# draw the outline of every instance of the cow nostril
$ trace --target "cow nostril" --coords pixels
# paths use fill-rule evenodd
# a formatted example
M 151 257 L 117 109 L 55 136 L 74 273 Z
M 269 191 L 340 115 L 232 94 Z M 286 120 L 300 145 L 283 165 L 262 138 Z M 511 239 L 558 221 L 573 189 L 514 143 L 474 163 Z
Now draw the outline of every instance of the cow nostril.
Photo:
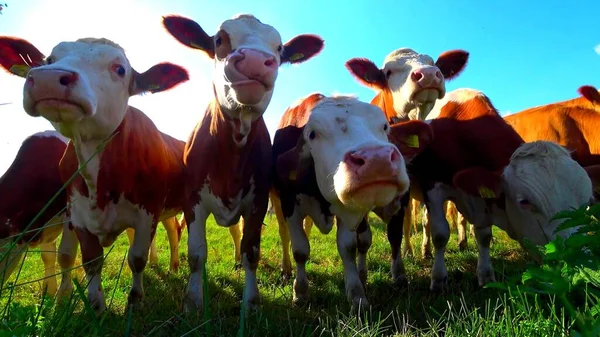
M 70 75 L 64 75 L 66 76 L 61 76 L 59 80 L 60 84 L 64 86 L 68 86 L 72 81 L 72 79 Z
M 361 166 L 365 164 L 365 160 L 361 157 L 357 156 L 354 154 L 353 154 L 349 156 L 349 158 L 350 162 L 356 166 Z
M 411 79 L 416 82 L 423 78 L 423 74 L 421 72 L 417 71 L 411 73 Z
M 399 151 L 395 150 L 392 150 L 390 156 L 390 160 L 392 163 L 398 161 L 400 157 Z
M 442 79 L 443 77 L 441 71 L 437 70 L 439 71 L 436 71 L 436 76 L 437 78 Z
M 274 59 L 269 59 L 265 61 L 264 65 L 267 67 L 271 67 L 273 66 L 275 62 Z

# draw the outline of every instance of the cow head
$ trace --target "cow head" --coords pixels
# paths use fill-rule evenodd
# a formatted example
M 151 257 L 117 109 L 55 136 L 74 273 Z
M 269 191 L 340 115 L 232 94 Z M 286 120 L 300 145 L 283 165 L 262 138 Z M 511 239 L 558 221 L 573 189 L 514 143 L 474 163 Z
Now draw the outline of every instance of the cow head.
M 323 49 L 323 39 L 314 35 L 298 35 L 283 45 L 279 32 L 273 27 L 261 22 L 252 15 L 242 14 L 225 21 L 220 26 L 215 35 L 210 36 L 193 20 L 178 16 L 165 16 L 162 23 L 169 33 L 183 44 L 191 48 L 202 50 L 214 61 L 213 84 L 217 101 L 223 113 L 231 119 L 236 132 L 234 139 L 238 146 L 244 146 L 253 121 L 259 119 L 266 110 L 272 97 L 279 66 L 285 63 L 301 63 L 318 54 Z
M 435 62 L 429 55 L 420 54 L 409 48 L 401 48 L 392 52 L 385 58 L 383 68 L 379 68 L 370 60 L 362 58 L 353 58 L 346 62 L 346 66 L 350 72 L 362 84 L 381 92 L 382 98 L 386 103 L 392 105 L 398 120 L 415 119 L 424 120 L 437 99 L 443 98 L 446 92 L 445 81 L 457 77 L 464 68 L 469 56 L 468 52 L 460 50 L 453 50 L 442 53 Z
M 350 96 L 334 96 L 328 97 L 318 94 L 312 94 L 307 100 L 316 100 L 314 107 L 308 107 L 310 116 L 295 147 L 277 158 L 277 172 L 282 180 L 297 180 L 301 182 L 310 170 L 314 170 L 319 190 L 326 200 L 332 204 L 332 212 L 341 219 L 342 224 L 355 228 L 364 215 L 375 207 L 388 205 L 396 196 L 406 193 L 410 183 L 406 170 L 403 146 L 397 147 L 387 139 L 391 129 L 380 108 L 358 100 Z M 418 127 L 411 128 L 413 143 L 419 143 L 418 139 L 431 139 L 431 131 L 428 124 L 418 122 Z
M 121 122 L 128 108 L 129 97 L 144 92 L 155 93 L 169 89 L 189 79 L 186 69 L 176 65 L 168 63 L 157 64 L 142 74 L 132 68 L 122 48 L 108 39 L 85 38 L 72 42 L 62 42 L 55 46 L 49 56 L 45 57 L 37 48 L 27 41 L 9 37 L 0 37 L 0 65 L 12 73 L 26 78 L 23 93 L 23 106 L 26 113 L 34 117 L 41 116 L 49 120 L 60 133 L 72 139 L 75 133 L 82 138 L 103 138 L 112 133 Z
M 488 199 L 505 198 L 505 213 L 497 217 L 506 219 L 505 229 L 512 238 L 522 243 L 527 240 L 536 245 L 542 245 L 555 238 L 554 231 L 564 219 L 552 220 L 553 216 L 562 211 L 573 209 L 593 201 L 592 184 L 586 172 L 570 155 L 564 148 L 555 143 L 547 141 L 536 141 L 522 144 L 512 155 L 509 164 L 501 174 L 480 168 L 473 168 L 461 171 L 453 178 L 455 186 L 470 194 Z M 576 229 L 570 228 L 556 234 L 565 237 L 573 233 Z
M 595 87 L 587 85 L 578 88 L 578 92 L 585 98 L 591 102 L 594 103 L 600 103 L 600 92 Z

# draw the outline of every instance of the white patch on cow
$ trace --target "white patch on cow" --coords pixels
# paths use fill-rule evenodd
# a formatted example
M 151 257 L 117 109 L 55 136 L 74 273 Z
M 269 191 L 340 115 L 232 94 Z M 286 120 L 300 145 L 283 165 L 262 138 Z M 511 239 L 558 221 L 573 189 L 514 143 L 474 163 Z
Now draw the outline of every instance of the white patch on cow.
M 25 86 L 23 104 L 25 111 L 31 115 L 40 115 L 50 121 L 60 133 L 69 138 L 73 138 L 73 133 L 77 132 L 82 140 L 95 139 L 103 139 L 110 135 L 120 124 L 127 110 L 129 95 L 129 88 L 133 73 L 132 68 L 123 50 L 117 45 L 107 40 L 102 40 L 98 42 L 90 42 L 97 39 L 86 39 L 74 42 L 62 42 L 55 46 L 49 56 L 53 60 L 51 64 L 40 66 L 32 69 L 29 74 L 35 81 L 38 77 L 44 79 L 35 82 L 35 91 Z M 54 85 L 53 80 L 59 81 L 61 74 L 49 78 L 51 71 L 59 71 L 65 74 L 75 74 L 77 79 L 72 85 L 66 86 Z M 42 100 L 49 97 L 55 97 L 63 100 L 67 100 L 72 104 L 61 104 L 47 103 Z M 119 66 L 126 70 L 123 78 L 116 73 Z
M 319 203 L 316 198 L 306 195 L 302 194 L 298 194 L 296 197 L 299 206 L 294 209 L 299 208 L 299 212 L 304 216 L 308 215 L 312 219 L 314 223 L 322 234 L 329 234 L 333 227 L 333 216 L 329 217 L 325 217 L 321 209 L 321 205 Z
M 459 88 L 454 90 L 447 93 L 443 98 L 436 101 L 432 109 L 426 117 L 426 122 L 439 117 L 441 111 L 448 102 L 453 102 L 458 104 L 467 102 L 473 100 L 477 100 L 481 102 L 486 102 L 488 99 L 486 95 L 482 92 L 474 89 L 468 88 Z M 491 106 L 490 109 L 494 109 Z
M 259 297 L 259 292 L 257 284 L 256 268 L 251 267 L 245 252 L 242 256 L 242 264 L 244 268 L 245 272 L 244 295 L 244 305 L 248 308 L 258 304 Z M 260 252 L 257 247 L 251 247 L 256 255 Z
M 129 266 L 132 272 L 132 285 L 131 292 L 139 294 L 143 294 L 143 270 L 135 270 L 135 260 L 140 259 L 147 262 L 149 249 L 152 242 L 152 229 L 154 222 L 154 217 L 144 210 L 138 208 L 136 216 L 132 214 L 134 221 L 130 224 L 135 228 L 133 244 L 130 247 L 128 253 L 128 260 Z M 118 213 L 124 213 L 120 209 Z M 98 235 L 99 239 L 104 239 L 99 235 Z
M 319 189 L 327 201 L 331 203 L 336 216 L 346 217 L 347 210 L 357 214 L 359 219 L 374 207 L 387 205 L 399 194 L 405 193 L 409 185 L 404 161 L 395 146 L 388 141 L 389 126 L 381 109 L 373 105 L 359 101 L 355 97 L 339 96 L 335 97 L 325 97 L 314 106 L 303 133 L 306 144 L 301 157 L 312 156 Z M 351 153 L 358 155 L 362 153 L 371 153 L 358 168 L 354 167 L 353 161 L 347 162 L 345 156 Z M 347 225 L 353 225 L 353 221 L 345 220 Z
M 555 237 L 553 233 L 555 228 L 565 220 L 549 221 L 558 212 L 575 208 L 588 203 L 592 200 L 593 193 L 591 180 L 584 169 L 575 161 L 565 149 L 556 143 L 545 141 L 536 141 L 521 145 L 512 155 L 510 163 L 505 169 L 503 174 L 504 188 L 506 195 L 506 210 L 512 233 L 517 236 L 513 238 L 520 241 L 526 238 L 535 244 L 544 244 Z M 577 227 L 557 233 L 565 238 L 576 231 Z
M 69 139 L 65 137 L 58 132 L 54 130 L 47 130 L 39 132 L 33 134 L 26 138 L 24 142 L 31 138 L 37 137 L 44 138 L 56 138 L 60 140 L 66 144 L 69 142 Z
M 210 178 L 206 179 L 205 183 L 199 193 L 202 206 L 211 214 L 212 213 L 217 224 L 221 226 L 228 227 L 237 223 L 240 215 L 243 214 L 244 209 L 252 210 L 254 198 L 255 198 L 255 188 L 254 177 L 252 176 L 249 181 L 250 189 L 244 198 L 242 195 L 243 191 L 241 189 L 234 198 L 229 199 L 230 207 L 226 207 L 221 199 L 211 193 Z
M 337 235 L 337 245 L 338 251 L 342 260 L 344 271 L 345 291 L 348 301 L 354 306 L 368 307 L 369 306 L 359 274 L 356 261 L 357 237 L 356 232 L 347 230 L 347 226 L 338 226 Z
M 410 119 L 424 120 L 434 105 L 436 100 L 444 97 L 445 93 L 445 85 L 443 77 L 434 84 L 428 81 L 422 86 L 411 80 L 411 74 L 413 71 L 434 72 L 439 71 L 432 58 L 428 55 L 424 54 L 420 54 L 409 48 L 400 48 L 388 54 L 384 60 L 383 72 L 387 77 L 388 72 L 391 72 L 387 80 L 389 88 L 393 96 L 394 108 L 400 119 L 406 116 Z
M 292 246 L 293 255 L 296 262 L 296 274 L 293 286 L 293 302 L 302 302 L 308 300 L 308 280 L 305 267 L 306 267 L 306 261 L 309 257 L 310 253 L 310 244 L 307 235 L 302 226 L 302 221 L 306 215 L 296 206 L 291 216 L 285 219 L 287 223 L 290 238 Z
M 194 213 L 194 220 L 188 223 L 188 260 L 190 268 L 190 275 L 186 290 L 186 301 L 184 305 L 184 310 L 189 311 L 200 309 L 204 307 L 203 296 L 203 286 L 202 281 L 203 266 L 206 262 L 207 254 L 206 227 L 206 221 L 210 213 L 206 209 L 203 204 L 197 204 L 192 209 Z

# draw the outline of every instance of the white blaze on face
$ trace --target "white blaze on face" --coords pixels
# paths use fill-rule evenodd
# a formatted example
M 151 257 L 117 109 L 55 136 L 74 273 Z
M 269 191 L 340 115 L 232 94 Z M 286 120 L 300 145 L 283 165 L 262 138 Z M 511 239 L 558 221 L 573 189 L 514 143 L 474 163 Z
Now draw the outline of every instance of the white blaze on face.
M 107 40 L 101 39 L 83 39 L 76 42 L 60 42 L 52 51 L 47 60 L 47 64 L 31 69 L 24 86 L 23 105 L 26 112 L 33 116 L 40 115 L 48 120 L 66 137 L 73 138 L 73 127 L 78 128 L 78 132 L 86 134 L 92 138 L 94 134 L 106 135 L 115 130 L 123 118 L 128 106 L 129 88 L 131 81 L 132 69 L 121 47 Z
M 387 205 L 399 194 L 406 192 L 409 182 L 403 157 L 395 146 L 388 141 L 389 126 L 380 108 L 348 96 L 324 97 L 313 109 L 304 130 L 303 136 L 306 142 L 304 150 L 309 149 L 313 159 L 319 189 L 327 201 L 336 207 L 342 207 L 353 210 L 368 211 L 377 206 Z
M 592 198 L 592 183 L 585 170 L 575 161 L 571 157 L 565 149 L 557 144 L 546 141 L 536 141 L 524 144 L 515 151 L 511 158 L 511 162 L 505 169 L 503 174 L 504 188 L 506 195 L 506 211 L 511 232 L 515 233 L 519 241 L 525 238 L 530 240 L 534 244 L 544 244 L 554 238 L 553 232 L 563 220 L 550 221 L 552 217 L 559 212 L 579 207 L 590 202 Z M 556 233 L 565 237 L 571 234 L 576 229 L 571 229 Z
M 389 90 L 391 91 L 393 98 L 395 111 L 409 111 L 420 105 L 427 104 L 433 105 L 437 99 L 443 98 L 445 94 L 445 87 L 444 78 L 439 68 L 434 64 L 434 60 L 428 55 L 424 54 L 420 54 L 409 48 L 400 48 L 387 55 L 384 61 L 383 71 L 387 78 Z M 417 119 L 424 119 L 425 116 L 423 116 Z
M 225 108 L 225 113 L 232 113 L 241 103 L 252 108 L 243 114 L 252 114 L 251 118 L 244 118 L 249 121 L 258 119 L 266 109 L 271 99 L 281 60 L 282 40 L 278 31 L 272 26 L 262 23 L 252 15 L 244 14 L 223 22 L 217 32 L 215 41 L 219 42 L 216 46 L 215 68 L 213 79 L 219 101 Z M 231 116 L 236 118 L 241 116 Z

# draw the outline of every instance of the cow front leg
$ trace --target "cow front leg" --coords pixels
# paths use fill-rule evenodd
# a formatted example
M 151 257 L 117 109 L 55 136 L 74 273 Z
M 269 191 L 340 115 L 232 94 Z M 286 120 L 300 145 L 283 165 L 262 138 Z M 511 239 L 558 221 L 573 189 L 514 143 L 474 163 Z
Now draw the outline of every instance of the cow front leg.
M 190 275 L 186 290 L 186 297 L 184 303 L 184 311 L 189 312 L 193 310 L 200 312 L 204 309 L 203 297 L 204 298 L 202 277 L 204 264 L 206 263 L 207 255 L 206 226 L 206 221 L 209 214 L 200 203 L 191 210 L 185 212 L 185 218 L 188 229 L 188 260 L 190 271 Z
M 135 224 L 135 230 L 133 242 L 128 251 L 128 263 L 132 273 L 132 287 L 128 296 L 128 306 L 130 306 L 136 310 L 141 308 L 143 304 L 144 291 L 143 286 L 143 272 L 148 261 L 148 257 L 151 244 L 154 242 L 154 232 L 158 223 L 154 219 L 150 218 L 149 219 L 145 219 Z
M 447 282 L 447 270 L 446 270 L 444 257 L 450 234 L 449 226 L 443 205 L 444 205 L 445 198 L 439 188 L 434 188 L 427 192 L 427 198 L 426 205 L 429 217 L 429 225 L 431 228 L 432 241 L 435 249 L 430 288 L 433 291 L 441 291 L 445 286 Z
M 170 262 L 169 267 L 170 271 L 176 272 L 178 270 L 179 262 L 179 239 L 178 228 L 180 227 L 176 216 L 163 220 L 162 223 L 166 231 L 169 243 L 170 253 Z
M 283 214 L 282 206 L 281 205 L 281 201 L 276 193 L 272 192 L 270 194 L 271 203 L 277 220 L 282 250 L 282 274 L 285 280 L 291 276 L 292 268 L 291 264 L 290 255 L 290 238 L 287 224 Z
M 401 200 L 401 206 L 397 212 L 391 217 L 386 226 L 387 236 L 391 249 L 392 260 L 391 263 L 391 268 L 392 280 L 394 284 L 400 287 L 405 287 L 407 284 L 405 269 L 401 253 L 405 215 L 410 211 L 406 209 L 409 204 L 409 196 L 407 193 Z
M 244 219 L 243 234 L 241 242 L 242 265 L 245 272 L 245 281 L 243 305 L 249 310 L 256 310 L 260 302 L 260 296 L 257 283 L 257 278 L 256 274 L 258 265 L 260 258 L 260 247 L 262 228 L 268 205 L 268 199 L 266 196 L 263 203 L 256 199 L 249 215 L 244 215 Z
M 57 289 L 56 272 L 56 266 L 57 256 L 56 245 L 56 241 L 53 241 L 40 244 L 41 258 L 43 262 L 44 266 L 44 278 L 42 286 L 42 295 L 47 295 L 53 297 L 56 293 Z
M 25 251 L 29 248 L 24 244 L 15 244 L 13 248 L 8 250 L 1 246 L 7 245 L 6 246 L 10 245 L 10 242 L 0 242 L 0 290 L 4 290 L 4 285 L 21 261 L 23 260 Z
M 292 248 L 293 256 L 296 263 L 296 274 L 293 286 L 293 303 L 297 305 L 302 305 L 308 302 L 308 291 L 309 285 L 305 267 L 310 253 L 310 246 L 309 241 L 303 226 L 303 217 L 295 210 L 291 217 L 287 218 L 287 222 Z
M 357 229 L 357 240 L 358 262 L 358 267 L 359 277 L 361 281 L 366 293 L 368 272 L 367 269 L 367 262 L 366 260 L 368 251 L 372 244 L 372 233 L 369 226 L 366 215 L 365 218 L 362 220 Z
M 475 226 L 475 236 L 478 248 L 478 255 L 477 272 L 478 282 L 481 287 L 488 283 L 495 282 L 495 276 L 490 254 L 490 245 L 492 238 L 492 229 L 491 225 L 485 224 L 481 226 Z
M 104 259 L 102 246 L 100 245 L 98 237 L 92 234 L 87 229 L 75 228 L 76 234 L 81 247 L 82 261 L 88 285 L 88 301 L 98 317 L 106 310 L 106 304 L 102 289 L 102 280 L 101 275 Z
M 238 224 L 229 227 L 229 231 L 234 244 L 234 259 L 235 263 L 234 264 L 235 268 L 239 268 L 241 264 L 241 251 L 240 253 L 241 246 L 242 230 L 244 226 L 244 220 L 245 219 L 241 218 Z
M 352 306 L 353 309 L 364 308 L 369 306 L 365 293 L 363 285 L 360 278 L 356 263 L 357 243 L 357 233 L 349 230 L 341 222 L 339 218 L 337 218 L 337 248 L 343 263 L 345 286 L 345 292 L 348 300 Z
M 458 245 L 459 251 L 464 251 L 468 248 L 467 229 L 467 221 L 463 214 L 461 213 L 457 210 L 456 213 L 456 220 L 458 232 Z
M 62 273 L 61 282 L 57 296 L 60 299 L 67 298 L 71 296 L 73 290 L 72 275 L 72 270 L 74 266 L 79 244 L 75 230 L 71 230 L 69 227 L 69 222 L 65 221 L 63 227 L 62 237 L 58 249 L 58 262 L 61 269 L 61 275 Z

